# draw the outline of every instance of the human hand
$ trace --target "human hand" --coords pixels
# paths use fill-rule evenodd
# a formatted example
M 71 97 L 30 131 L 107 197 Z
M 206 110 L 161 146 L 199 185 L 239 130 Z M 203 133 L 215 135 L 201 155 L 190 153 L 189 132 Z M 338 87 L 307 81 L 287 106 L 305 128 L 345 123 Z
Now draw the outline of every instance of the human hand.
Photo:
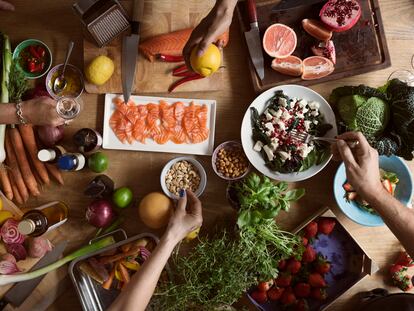
M 167 230 L 167 234 L 171 234 L 169 235 L 178 242 L 185 238 L 189 233 L 200 227 L 201 227 L 203 219 L 202 216 L 202 206 L 200 200 L 189 190 L 182 190 L 182 194 L 172 215 L 171 216 Z
M 200 57 L 204 52 L 211 43 L 216 43 L 219 47 L 223 46 L 224 42 L 216 42 L 217 38 L 227 31 L 232 21 L 233 13 L 237 0 L 218 0 L 213 8 L 209 13 L 194 29 L 183 50 L 183 54 L 187 67 L 191 69 L 190 58 L 191 53 L 194 47 L 198 45 L 198 51 L 197 53 Z
M 371 147 L 362 133 L 349 132 L 336 137 L 340 140 L 335 144 L 331 144 L 331 150 L 335 160 L 342 159 L 344 162 L 348 181 L 353 187 L 365 200 L 369 201 L 369 198 L 373 196 L 378 196 L 380 193 L 385 192 L 380 180 L 379 163 L 379 159 L 377 150 Z M 360 142 L 351 150 L 346 141 L 350 140 L 354 140 Z
M 58 115 L 56 110 L 56 106 L 57 102 L 49 97 L 43 96 L 26 101 L 22 103 L 22 113 L 27 122 L 34 125 L 43 125 L 56 126 L 63 125 L 66 121 Z
M 10 3 L 6 1 L 0 0 L 0 10 L 10 11 L 14 11 L 15 9 L 14 5 L 13 5 Z

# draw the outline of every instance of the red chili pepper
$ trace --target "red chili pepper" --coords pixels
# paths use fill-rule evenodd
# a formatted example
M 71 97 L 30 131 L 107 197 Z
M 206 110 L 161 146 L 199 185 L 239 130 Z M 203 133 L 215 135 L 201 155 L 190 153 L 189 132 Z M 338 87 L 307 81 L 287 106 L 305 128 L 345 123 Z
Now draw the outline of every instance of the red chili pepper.
M 173 76 L 179 76 L 179 74 L 186 72 L 190 72 L 187 67 L 186 64 L 183 64 L 179 66 L 174 69 L 173 70 L 172 72 Z M 192 71 L 191 73 L 193 73 Z
M 36 69 L 36 65 L 34 61 L 33 60 L 29 60 L 29 62 L 27 64 L 28 69 L 30 73 L 34 73 Z
M 177 56 L 173 55 L 169 55 L 158 53 L 160 54 L 156 54 L 156 58 L 161 61 L 166 62 L 182 62 L 184 59 L 182 55 Z
M 185 77 L 175 82 L 169 87 L 168 92 L 171 92 L 179 86 L 184 83 L 194 80 L 196 80 L 204 78 L 204 77 L 199 74 L 195 73 L 192 73 L 194 74 Z
M 39 45 L 38 47 L 37 45 L 37 52 L 40 57 L 44 57 L 46 52 L 44 48 L 43 47 Z
M 35 46 L 29 46 L 29 50 L 31 55 L 36 58 L 38 59 L 41 58 L 35 48 Z

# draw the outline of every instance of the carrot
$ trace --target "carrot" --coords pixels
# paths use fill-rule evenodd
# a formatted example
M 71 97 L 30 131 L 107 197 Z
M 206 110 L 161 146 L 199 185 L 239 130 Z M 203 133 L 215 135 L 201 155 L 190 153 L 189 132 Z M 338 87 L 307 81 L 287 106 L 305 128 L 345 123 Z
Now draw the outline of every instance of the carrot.
M 114 266 L 110 273 L 109 277 L 102 285 L 103 288 L 107 290 L 109 290 L 110 289 L 114 279 L 115 273 L 115 266 Z
M 9 166 L 11 169 L 12 175 L 17 188 L 22 198 L 23 202 L 25 202 L 28 200 L 29 196 L 28 190 L 24 181 L 18 165 L 16 157 L 15 152 L 11 144 L 10 137 L 7 131 L 5 138 L 5 143 L 7 158 L 7 162 Z
M 14 196 L 14 201 L 18 204 L 20 205 L 24 203 L 21 195 L 19 191 L 12 175 L 10 173 L 10 180 L 12 189 Z
M 18 125 L 22 140 L 29 154 L 34 167 L 35 168 L 43 183 L 50 185 L 50 180 L 45 165 L 37 158 L 38 150 L 32 125 Z
M 10 128 L 8 132 L 10 136 L 10 141 L 14 147 L 15 153 L 20 170 L 24 179 L 26 185 L 30 192 L 34 196 L 39 196 L 40 194 L 36 180 L 31 170 L 30 165 L 27 158 L 22 139 L 19 132 L 17 128 Z
M 115 262 L 120 260 L 124 258 L 129 256 L 138 255 L 140 248 L 138 247 L 134 247 L 127 252 L 119 253 L 115 255 L 102 257 L 98 260 L 103 264 L 106 264 Z
M 118 268 L 121 275 L 122 279 L 125 284 L 129 283 L 130 279 L 130 276 L 128 271 L 126 267 L 120 263 L 118 263 Z
M 0 178 L 2 186 L 2 189 L 7 199 L 12 200 L 13 198 L 13 191 L 12 189 L 10 180 L 7 171 L 7 169 L 3 164 L 1 168 L 0 166 Z
M 60 185 L 64 185 L 64 181 L 61 173 L 57 167 L 49 163 L 45 163 L 45 165 L 48 171 L 52 176 Z

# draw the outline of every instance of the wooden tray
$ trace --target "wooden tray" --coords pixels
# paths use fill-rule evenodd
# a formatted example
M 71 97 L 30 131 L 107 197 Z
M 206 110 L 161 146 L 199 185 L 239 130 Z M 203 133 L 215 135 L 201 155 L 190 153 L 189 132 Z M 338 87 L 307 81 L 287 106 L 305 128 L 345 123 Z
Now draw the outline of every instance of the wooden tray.
M 272 58 L 263 51 L 265 64 L 265 75 L 262 81 L 257 76 L 252 63 L 249 60 L 249 69 L 255 91 L 260 92 L 275 86 L 285 84 L 292 84 L 311 85 L 378 70 L 392 66 L 386 41 L 378 0 L 361 0 L 362 15 L 357 24 L 350 30 L 340 33 L 334 33 L 333 38 L 336 50 L 337 60 L 334 73 L 322 79 L 305 81 L 300 78 L 281 74 L 275 71 L 271 67 Z M 310 6 L 304 6 L 286 11 L 273 13 L 272 8 L 277 2 L 267 3 L 257 3 L 257 10 L 260 32 L 262 36 L 269 25 L 276 23 L 282 23 L 294 28 L 298 38 L 297 47 L 293 54 L 303 59 L 312 55 L 310 48 L 316 40 L 309 36 L 303 29 L 301 25 L 302 19 L 307 18 L 319 19 L 318 15 L 323 3 Z M 242 32 L 250 30 L 245 2 L 239 2 L 236 9 Z
M 141 41 L 149 37 L 178 30 L 196 26 L 200 21 L 209 11 L 214 4 L 213 0 L 193 1 L 190 5 L 187 0 L 164 1 L 156 0 L 145 0 L 144 15 L 141 30 Z M 133 94 L 152 93 L 167 93 L 170 85 L 179 78 L 171 76 L 171 70 L 182 63 L 176 63 L 150 62 L 140 53 L 138 57 L 135 76 L 135 81 L 132 91 Z M 122 39 L 118 38 L 105 47 L 100 48 L 85 38 L 83 43 L 84 45 L 84 60 L 85 68 L 94 57 L 101 55 L 106 55 L 113 59 L 115 64 L 115 72 L 109 81 L 101 86 L 95 86 L 85 81 L 85 90 L 89 93 L 103 94 L 106 93 L 122 93 L 121 66 Z M 222 89 L 224 70 L 220 70 L 213 75 L 207 78 L 186 83 L 177 88 L 174 92 L 216 91 Z M 131 11 L 132 1 L 120 1 L 127 12 Z

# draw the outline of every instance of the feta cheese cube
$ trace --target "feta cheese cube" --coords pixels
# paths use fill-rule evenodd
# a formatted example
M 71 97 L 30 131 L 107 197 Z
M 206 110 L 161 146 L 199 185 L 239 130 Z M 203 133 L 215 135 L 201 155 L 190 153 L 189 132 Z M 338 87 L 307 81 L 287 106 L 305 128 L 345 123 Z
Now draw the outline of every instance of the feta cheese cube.
M 289 159 L 290 161 L 291 157 L 291 154 L 288 152 L 282 151 L 278 151 L 278 155 L 279 155 L 282 162 L 284 162 Z
M 266 124 L 264 125 L 267 130 L 271 132 L 275 131 L 274 130 L 274 127 L 272 123 L 270 122 L 266 122 L 268 123 L 264 123 Z
M 286 128 L 285 123 L 283 121 L 280 121 L 276 122 L 276 123 L 280 130 L 284 131 Z
M 303 158 L 306 158 L 311 151 L 312 151 L 314 147 L 306 144 L 302 144 L 304 145 L 299 146 L 298 150 L 299 152 L 298 151 L 299 155 Z
M 315 117 L 319 115 L 319 111 L 315 110 L 313 110 L 310 114 Z
M 272 141 L 270 145 L 270 148 L 273 152 L 276 151 L 279 145 L 278 142 L 279 142 L 277 138 L 276 139 L 272 139 Z
M 286 107 L 287 105 L 287 100 L 285 98 L 281 98 L 281 96 L 278 100 L 278 104 L 283 107 Z
M 302 108 L 306 107 L 308 103 L 307 102 L 305 99 L 301 99 L 300 101 L 299 99 L 298 105 L 301 109 Z
M 306 107 L 305 106 L 302 110 L 303 115 L 304 114 L 308 112 L 310 110 Z
M 313 124 L 317 125 L 318 124 L 318 120 L 313 120 Z
M 262 148 L 264 145 L 261 141 L 257 141 L 255 144 L 253 149 L 258 152 L 259 152 L 263 149 Z
M 304 126 L 306 131 L 309 131 L 311 123 L 312 123 L 312 121 L 306 120 L 304 122 Z
M 304 114 L 302 112 L 298 112 L 296 115 L 298 118 L 303 119 L 304 118 Z
M 267 121 L 268 121 L 272 120 L 273 116 L 269 113 L 267 112 L 265 115 Z
M 279 109 L 274 115 L 276 119 L 280 119 L 283 113 L 283 110 Z
M 292 117 L 288 111 L 286 110 L 285 110 L 282 115 L 281 117 L 283 118 L 281 119 L 288 120 Z
M 309 107 L 313 110 L 315 110 L 319 109 L 320 105 L 318 102 L 314 101 L 313 101 L 309 103 Z
M 270 148 L 266 145 L 265 146 L 264 144 L 263 149 L 265 152 L 267 156 L 269 161 L 272 161 L 274 157 L 274 155 Z

